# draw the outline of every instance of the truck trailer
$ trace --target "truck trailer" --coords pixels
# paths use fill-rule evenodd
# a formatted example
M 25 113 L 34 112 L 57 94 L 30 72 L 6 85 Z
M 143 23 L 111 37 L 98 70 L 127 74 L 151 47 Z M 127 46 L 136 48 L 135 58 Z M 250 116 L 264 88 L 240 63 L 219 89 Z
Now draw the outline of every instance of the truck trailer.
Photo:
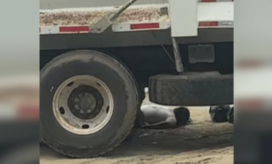
M 204 106 L 233 104 L 233 46 L 234 0 L 117 0 L 112 1 L 108 0 L 40 0 L 40 80 L 40 106 L 41 136 L 47 145 L 63 155 L 80 158 L 100 156 L 114 149 L 129 135 L 139 117 L 140 106 L 145 96 L 144 88 L 148 87 L 150 101 L 158 104 L 172 106 Z

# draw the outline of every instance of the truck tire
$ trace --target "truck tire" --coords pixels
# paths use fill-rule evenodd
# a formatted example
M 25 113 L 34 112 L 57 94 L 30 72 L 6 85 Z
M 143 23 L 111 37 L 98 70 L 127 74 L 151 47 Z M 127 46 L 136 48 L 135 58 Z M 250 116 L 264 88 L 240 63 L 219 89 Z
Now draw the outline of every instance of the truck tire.
M 126 67 L 115 59 L 109 56 L 99 52 L 87 50 L 80 50 L 78 51 L 72 51 L 61 55 L 50 61 L 41 71 L 40 96 L 40 101 L 42 136 L 46 143 L 57 152 L 70 157 L 80 158 L 100 156 L 110 151 L 120 144 L 130 133 L 134 125 L 138 109 L 140 109 L 140 96 L 138 87 L 134 77 Z

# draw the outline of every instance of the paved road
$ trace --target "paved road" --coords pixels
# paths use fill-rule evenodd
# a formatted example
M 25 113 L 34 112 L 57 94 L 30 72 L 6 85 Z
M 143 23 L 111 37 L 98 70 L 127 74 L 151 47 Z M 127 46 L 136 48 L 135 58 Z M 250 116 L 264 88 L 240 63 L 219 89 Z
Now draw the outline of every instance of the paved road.
M 93 7 L 116 6 L 121 5 L 129 1 L 127 0 L 40 0 L 40 9 L 50 9 L 63 8 L 67 8 L 86 7 Z M 165 3 L 169 0 L 138 0 L 140 1 L 135 4 L 158 4 Z

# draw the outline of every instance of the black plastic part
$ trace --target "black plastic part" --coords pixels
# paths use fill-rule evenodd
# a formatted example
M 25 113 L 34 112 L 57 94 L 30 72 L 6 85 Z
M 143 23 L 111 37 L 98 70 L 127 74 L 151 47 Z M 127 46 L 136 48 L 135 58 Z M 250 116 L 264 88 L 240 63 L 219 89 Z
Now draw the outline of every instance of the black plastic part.
M 227 114 L 228 120 L 229 123 L 234 124 L 234 107 L 232 107 L 228 112 Z
M 178 75 L 160 75 L 154 76 L 149 79 L 149 93 L 150 101 L 158 104 L 165 105 L 170 105 L 193 106 L 205 106 L 218 105 L 233 104 L 233 75 L 221 75 L 215 72 L 207 72 L 203 73 L 190 73 Z
M 228 122 L 228 113 L 230 109 L 231 108 L 227 105 L 223 105 L 225 106 L 211 106 L 209 112 L 210 116 L 212 121 L 216 123 Z

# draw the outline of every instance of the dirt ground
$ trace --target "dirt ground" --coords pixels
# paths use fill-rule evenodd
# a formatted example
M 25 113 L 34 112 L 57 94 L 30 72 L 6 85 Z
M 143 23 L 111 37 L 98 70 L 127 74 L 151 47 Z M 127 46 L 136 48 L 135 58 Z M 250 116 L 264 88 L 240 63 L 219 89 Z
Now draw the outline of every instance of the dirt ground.
M 41 144 L 40 157 L 40 163 L 43 164 L 118 164 L 233 164 L 233 125 L 226 123 L 215 124 L 210 121 L 207 107 L 190 107 L 192 122 L 190 125 L 173 130 L 134 130 L 130 139 L 126 141 L 116 149 L 102 157 L 90 159 L 70 159 L 62 156 L 56 153 L 49 148 Z M 146 99 L 145 104 L 150 103 Z

